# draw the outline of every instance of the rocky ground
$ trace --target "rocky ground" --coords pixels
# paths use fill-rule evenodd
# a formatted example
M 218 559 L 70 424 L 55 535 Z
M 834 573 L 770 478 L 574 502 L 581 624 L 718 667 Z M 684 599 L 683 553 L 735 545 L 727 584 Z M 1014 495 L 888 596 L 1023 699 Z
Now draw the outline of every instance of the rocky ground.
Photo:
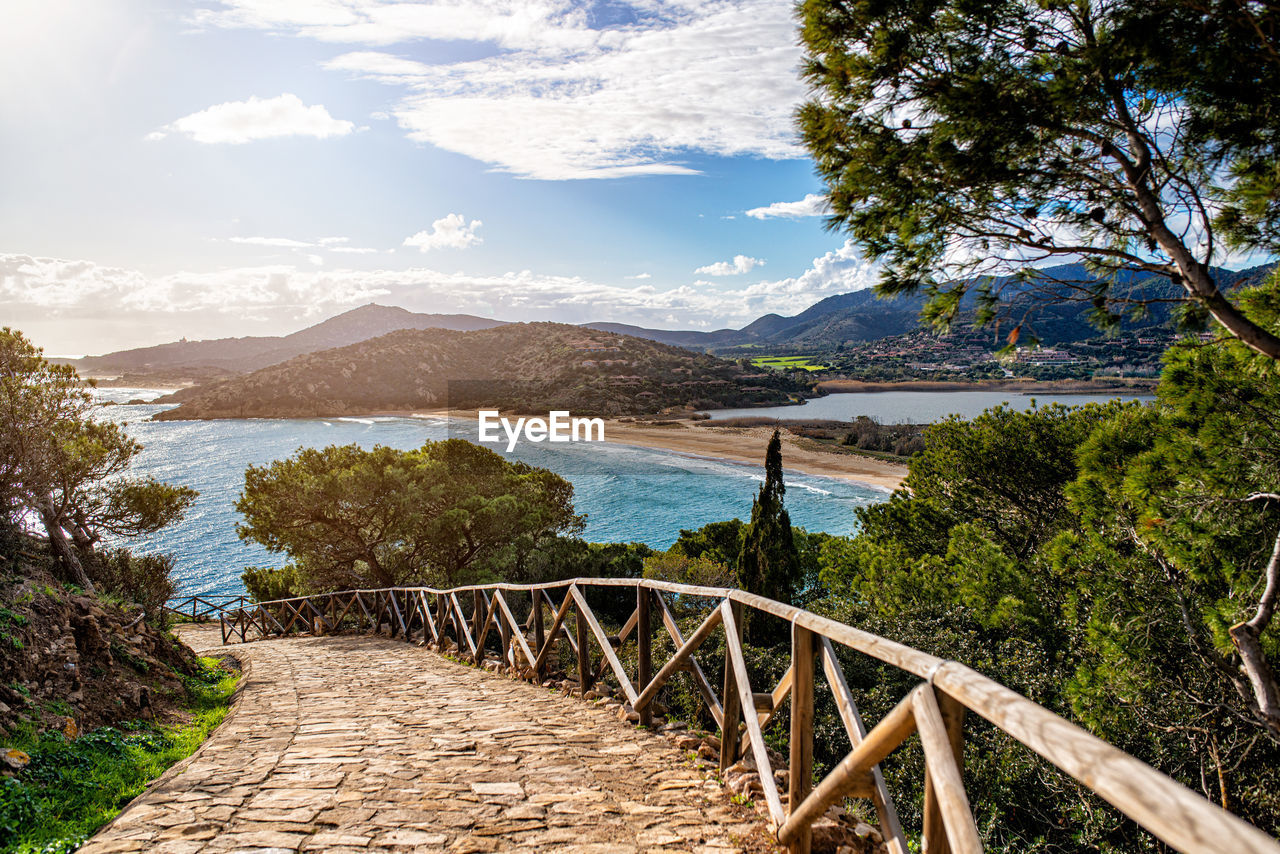
M 26 539 L 8 550 L 0 579 L 0 740 L 22 729 L 61 729 L 69 735 L 126 720 L 171 720 L 186 698 L 183 678 L 198 672 L 196 654 L 166 631 L 161 631 L 146 623 L 139 607 L 127 607 L 64 588 L 50 572 L 43 543 Z

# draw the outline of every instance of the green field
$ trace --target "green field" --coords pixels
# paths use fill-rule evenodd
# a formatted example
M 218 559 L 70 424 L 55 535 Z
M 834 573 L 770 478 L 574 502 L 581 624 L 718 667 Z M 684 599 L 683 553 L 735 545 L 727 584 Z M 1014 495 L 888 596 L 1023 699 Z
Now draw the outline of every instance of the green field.
M 751 360 L 754 366 L 778 370 L 797 370 L 816 371 L 829 369 L 826 365 L 811 363 L 807 357 L 761 357 Z

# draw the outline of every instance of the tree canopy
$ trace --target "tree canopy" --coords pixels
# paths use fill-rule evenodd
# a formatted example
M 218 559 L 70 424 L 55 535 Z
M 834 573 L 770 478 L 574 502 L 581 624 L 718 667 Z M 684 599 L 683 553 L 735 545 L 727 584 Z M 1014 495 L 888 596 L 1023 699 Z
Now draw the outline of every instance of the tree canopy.
M 142 447 L 127 435 L 120 425 L 93 419 L 95 403 L 72 367 L 49 363 L 20 332 L 7 328 L 0 329 L 0 460 L 0 501 L 8 524 L 24 525 L 36 518 L 42 523 L 66 580 L 92 591 L 95 569 L 105 569 L 95 548 L 107 536 L 129 537 L 152 533 L 178 520 L 197 496 L 194 490 L 128 474 L 128 468 Z
M 1275 40 L 1280 11 L 1275 4 L 1172 0 L 802 0 L 798 6 L 812 99 L 799 110 L 799 129 L 829 190 L 831 227 L 846 230 L 869 255 L 884 261 L 881 294 L 924 291 L 931 297 L 924 316 L 943 326 L 955 315 L 967 290 L 978 291 L 977 320 L 994 320 L 1001 287 L 1041 288 L 1046 298 L 1090 301 L 1095 320 L 1106 327 L 1155 300 L 1181 300 L 1192 323 L 1211 315 L 1254 351 L 1280 359 L 1280 335 L 1251 319 L 1217 283 L 1212 268 L 1233 253 L 1275 253 L 1280 247 L 1280 59 Z M 1093 277 L 1047 284 L 1031 267 L 1055 259 L 1084 260 Z M 1165 296 L 1132 290 L 1136 275 L 1165 277 L 1179 287 Z
M 1275 616 L 1280 597 L 1280 366 L 1237 341 L 1179 344 L 1167 354 L 1156 403 L 990 410 L 972 421 L 951 418 L 925 430 L 926 449 L 912 460 L 905 484 L 889 501 L 859 509 L 860 533 L 850 538 L 830 538 L 823 549 L 823 579 L 831 595 L 814 607 L 938 655 L 964 661 L 1057 711 L 1274 834 L 1279 830 L 1280 692 L 1275 669 L 1280 647 Z M 1090 818 L 1072 824 L 1074 846 L 1138 848 L 1130 830 L 1085 806 L 1049 805 L 1038 772 L 1021 760 L 993 752 L 982 768 L 965 769 L 983 790 L 1018 789 L 1019 810 L 978 819 L 1006 828 L 1008 850 L 1027 850 L 1046 840 L 1023 820 L 1029 814 L 1067 809 Z M 1275 331 L 1280 275 L 1265 287 L 1238 295 L 1253 322 Z
M 579 532 L 583 519 L 572 511 L 572 485 L 552 472 L 505 459 L 489 450 L 457 438 L 405 452 L 379 445 L 367 451 L 355 445 L 300 449 L 293 457 L 246 470 L 244 489 L 235 507 L 245 518 L 237 528 L 241 537 L 290 556 L 307 589 L 327 590 L 422 583 L 461 584 L 497 556 L 516 563 L 536 545 L 560 534 Z

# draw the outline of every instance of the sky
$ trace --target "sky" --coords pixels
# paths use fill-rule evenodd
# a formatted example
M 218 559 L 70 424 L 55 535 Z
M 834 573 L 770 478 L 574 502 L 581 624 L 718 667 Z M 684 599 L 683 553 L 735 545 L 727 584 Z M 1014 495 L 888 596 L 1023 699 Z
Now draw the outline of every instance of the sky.
M 792 115 L 806 96 L 791 0 L 92 0 L 3 0 L 0 20 L 0 324 L 18 327 L 50 355 L 92 354 L 186 338 L 286 334 L 368 301 L 426 312 L 469 313 L 506 320 L 615 321 L 671 329 L 737 328 L 768 312 L 794 314 L 825 297 L 871 285 L 876 271 L 841 235 L 824 229 L 822 187 L 795 136 Z

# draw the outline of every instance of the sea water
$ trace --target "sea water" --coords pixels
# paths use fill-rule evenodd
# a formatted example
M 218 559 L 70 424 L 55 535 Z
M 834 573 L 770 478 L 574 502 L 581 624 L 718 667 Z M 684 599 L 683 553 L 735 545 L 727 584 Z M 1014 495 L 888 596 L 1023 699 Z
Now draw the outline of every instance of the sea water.
M 288 457 L 300 448 L 352 444 L 410 449 L 429 441 L 453 437 L 476 439 L 475 422 L 425 417 L 384 417 L 186 421 L 148 421 L 165 406 L 149 403 L 127 405 L 124 400 L 153 400 L 161 393 L 138 389 L 111 388 L 98 391 L 99 398 L 119 404 L 100 408 L 100 417 L 126 424 L 127 432 L 143 445 L 131 472 L 197 488 L 201 495 L 180 523 L 134 545 L 140 551 L 164 551 L 175 556 L 174 582 L 180 595 L 243 593 L 240 575 L 245 566 L 282 566 L 287 557 L 239 539 L 235 526 L 242 520 L 233 506 L 243 487 L 245 468 Z M 660 550 L 669 547 L 682 529 L 693 529 L 714 521 L 749 517 L 753 497 L 763 479 L 763 463 L 753 466 L 619 444 L 595 442 L 557 445 L 521 443 L 508 455 L 504 445 L 489 446 L 506 456 L 554 471 L 574 484 L 574 508 L 587 516 L 583 538 L 597 542 L 642 542 Z M 856 530 L 855 508 L 886 499 L 884 490 L 843 480 L 792 472 L 786 475 L 786 503 L 794 524 L 813 530 L 845 535 Z

